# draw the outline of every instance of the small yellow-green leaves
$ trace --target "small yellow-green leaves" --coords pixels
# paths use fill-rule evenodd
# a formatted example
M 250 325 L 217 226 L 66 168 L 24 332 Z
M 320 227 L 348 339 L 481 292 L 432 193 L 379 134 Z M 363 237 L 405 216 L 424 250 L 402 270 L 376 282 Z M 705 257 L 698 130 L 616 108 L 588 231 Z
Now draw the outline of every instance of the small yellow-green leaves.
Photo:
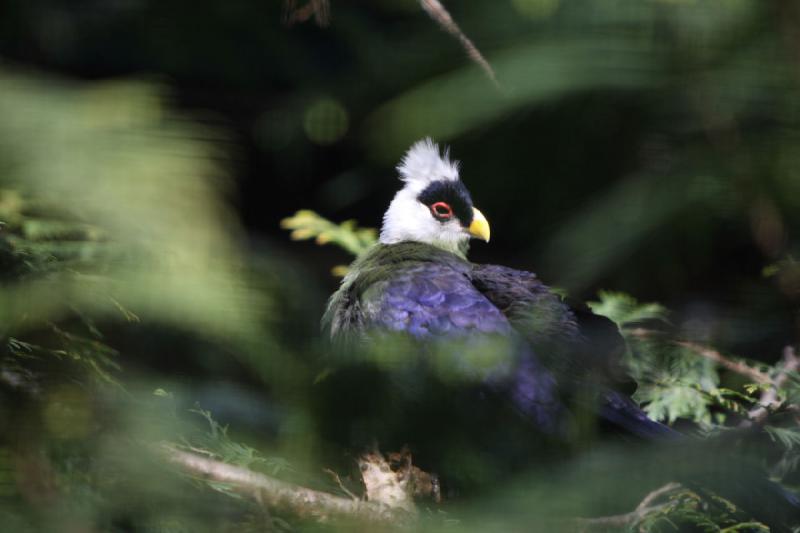
M 359 228 L 355 221 L 350 220 L 337 224 L 330 221 L 310 210 L 300 210 L 291 217 L 286 218 L 281 221 L 281 227 L 290 231 L 290 237 L 294 240 L 305 240 L 314 238 L 319 245 L 334 244 L 357 256 L 363 253 L 377 241 L 377 231 L 373 228 Z M 341 271 L 341 268 L 334 269 Z

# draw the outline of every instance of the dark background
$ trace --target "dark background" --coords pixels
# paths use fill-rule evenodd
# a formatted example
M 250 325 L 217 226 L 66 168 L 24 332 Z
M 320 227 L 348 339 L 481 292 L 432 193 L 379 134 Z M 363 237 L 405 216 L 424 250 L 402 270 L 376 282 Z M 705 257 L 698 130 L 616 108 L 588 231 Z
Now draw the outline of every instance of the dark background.
M 528 269 L 579 298 L 592 299 L 600 288 L 629 292 L 641 300 L 658 300 L 674 310 L 674 323 L 685 333 L 751 357 L 775 360 L 781 346 L 796 339 L 798 321 L 796 269 L 765 277 L 762 270 L 796 255 L 800 202 L 798 104 L 800 74 L 797 6 L 792 2 L 736 2 L 712 6 L 707 2 L 571 2 L 552 0 L 445 3 L 455 21 L 497 68 L 501 88 L 495 88 L 457 43 L 412 1 L 332 2 L 329 26 L 310 21 L 286 24 L 287 8 L 279 1 L 242 2 L 6 0 L 0 19 L 0 56 L 8 66 L 87 80 L 134 78 L 160 83 L 177 109 L 225 131 L 224 160 L 237 185 L 233 201 L 255 249 L 265 249 L 315 278 L 317 310 L 336 283 L 329 267 L 349 260 L 341 250 L 291 242 L 279 222 L 299 209 L 312 209 L 333 220 L 357 219 L 363 226 L 376 226 L 398 185 L 393 168 L 411 142 L 428 134 L 449 145 L 475 201 L 492 223 L 493 242 L 473 245 L 471 259 Z M 312 112 L 319 102 L 334 102 L 320 112 Z

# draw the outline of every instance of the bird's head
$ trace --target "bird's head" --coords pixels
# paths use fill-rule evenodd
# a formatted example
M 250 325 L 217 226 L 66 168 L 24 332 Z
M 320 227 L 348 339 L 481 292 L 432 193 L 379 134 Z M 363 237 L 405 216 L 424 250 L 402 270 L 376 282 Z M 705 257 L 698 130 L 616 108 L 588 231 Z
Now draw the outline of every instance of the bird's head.
M 404 186 L 395 196 L 384 216 L 380 237 L 381 243 L 388 244 L 409 241 L 426 243 L 462 256 L 466 255 L 469 239 L 473 237 L 489 242 L 490 230 L 488 222 L 482 213 L 473 206 L 469 192 L 459 178 L 458 161 L 450 161 L 447 149 L 441 154 L 439 147 L 428 137 L 415 143 L 404 156 L 397 168 Z

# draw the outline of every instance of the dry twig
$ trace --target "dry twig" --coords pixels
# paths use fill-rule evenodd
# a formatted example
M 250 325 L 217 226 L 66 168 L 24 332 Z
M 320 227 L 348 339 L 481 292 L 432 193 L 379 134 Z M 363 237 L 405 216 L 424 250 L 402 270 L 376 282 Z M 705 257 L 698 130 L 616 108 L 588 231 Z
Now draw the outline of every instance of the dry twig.
M 324 469 L 323 471 L 329 475 L 330 475 L 334 482 L 336 482 L 340 490 L 347 494 L 351 499 L 356 500 L 360 500 L 360 498 L 347 488 L 343 483 L 340 477 L 337 473 L 330 469 Z
M 756 383 L 766 384 L 772 381 L 768 375 L 740 361 L 735 361 L 724 356 L 715 349 L 689 341 L 673 341 L 677 345 L 683 347 L 697 354 L 712 360 L 718 363 L 727 369 L 753 379 Z
M 489 63 L 474 44 L 463 32 L 458 25 L 452 18 L 447 10 L 439 0 L 420 0 L 420 4 L 422 8 L 433 20 L 439 24 L 441 28 L 458 40 L 471 60 L 478 64 L 495 86 L 499 88 L 500 86 L 493 69 Z
M 304 5 L 300 7 L 296 7 L 296 0 L 285 0 L 285 15 L 284 20 L 287 25 L 291 25 L 298 22 L 304 22 L 313 16 L 318 26 L 327 26 L 330 18 L 330 11 L 329 0 L 310 0 Z
M 767 384 L 772 383 L 772 379 L 765 373 L 742 362 L 731 359 L 725 356 L 715 349 L 691 341 L 679 340 L 673 340 L 673 344 L 680 346 L 689 350 L 700 356 L 713 360 L 723 367 L 734 372 L 749 378 L 760 384 Z M 661 332 L 645 328 L 634 328 L 627 331 L 630 335 L 643 339 L 659 336 Z
M 659 510 L 668 504 L 654 504 L 657 500 L 681 487 L 680 483 L 671 482 L 653 491 L 646 496 L 633 511 L 621 515 L 593 518 L 584 518 L 578 520 L 579 531 L 616 530 L 622 527 L 633 525 L 640 521 L 649 514 Z
M 470 59 L 478 65 L 497 88 L 500 86 L 493 68 L 476 46 L 464 33 L 439 0 L 420 0 L 421 7 L 441 28 L 458 40 Z M 330 9 L 329 0 L 311 0 L 297 8 L 297 0 L 284 0 L 285 12 L 284 21 L 289 26 L 298 22 L 305 22 L 313 16 L 318 26 L 327 26 L 330 19 Z
M 183 451 L 169 444 L 161 444 L 156 450 L 170 462 L 199 477 L 230 485 L 231 490 L 254 499 L 272 508 L 290 512 L 298 516 L 315 518 L 322 523 L 335 518 L 364 521 L 372 524 L 395 525 L 407 524 L 414 519 L 415 514 L 403 508 L 393 507 L 377 501 L 363 501 L 350 499 L 292 484 L 240 467 L 207 458 L 197 454 Z

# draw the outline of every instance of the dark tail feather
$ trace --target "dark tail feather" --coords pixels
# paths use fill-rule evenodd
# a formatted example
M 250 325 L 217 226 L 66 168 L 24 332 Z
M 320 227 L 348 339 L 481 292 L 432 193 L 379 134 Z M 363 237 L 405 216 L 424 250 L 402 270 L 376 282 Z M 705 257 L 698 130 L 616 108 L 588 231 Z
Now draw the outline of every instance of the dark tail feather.
M 601 418 L 626 431 L 641 438 L 649 440 L 663 440 L 681 438 L 682 434 L 662 424 L 651 419 L 628 397 L 615 391 L 607 391 L 602 396 L 603 400 L 600 407 L 599 414 Z
M 677 480 L 699 493 L 710 489 L 743 509 L 752 516 L 770 526 L 775 531 L 791 531 L 791 525 L 800 521 L 800 497 L 777 483 L 769 480 L 763 470 L 743 457 L 737 457 L 728 450 L 725 443 L 729 441 L 730 437 L 705 442 L 695 441 L 687 436 L 651 419 L 628 397 L 615 391 L 609 391 L 602 395 L 604 400 L 599 413 L 602 418 L 634 435 L 650 441 L 670 442 L 675 445 L 670 456 L 673 461 L 683 454 L 688 458 L 692 468 L 682 468 L 673 463 Z

